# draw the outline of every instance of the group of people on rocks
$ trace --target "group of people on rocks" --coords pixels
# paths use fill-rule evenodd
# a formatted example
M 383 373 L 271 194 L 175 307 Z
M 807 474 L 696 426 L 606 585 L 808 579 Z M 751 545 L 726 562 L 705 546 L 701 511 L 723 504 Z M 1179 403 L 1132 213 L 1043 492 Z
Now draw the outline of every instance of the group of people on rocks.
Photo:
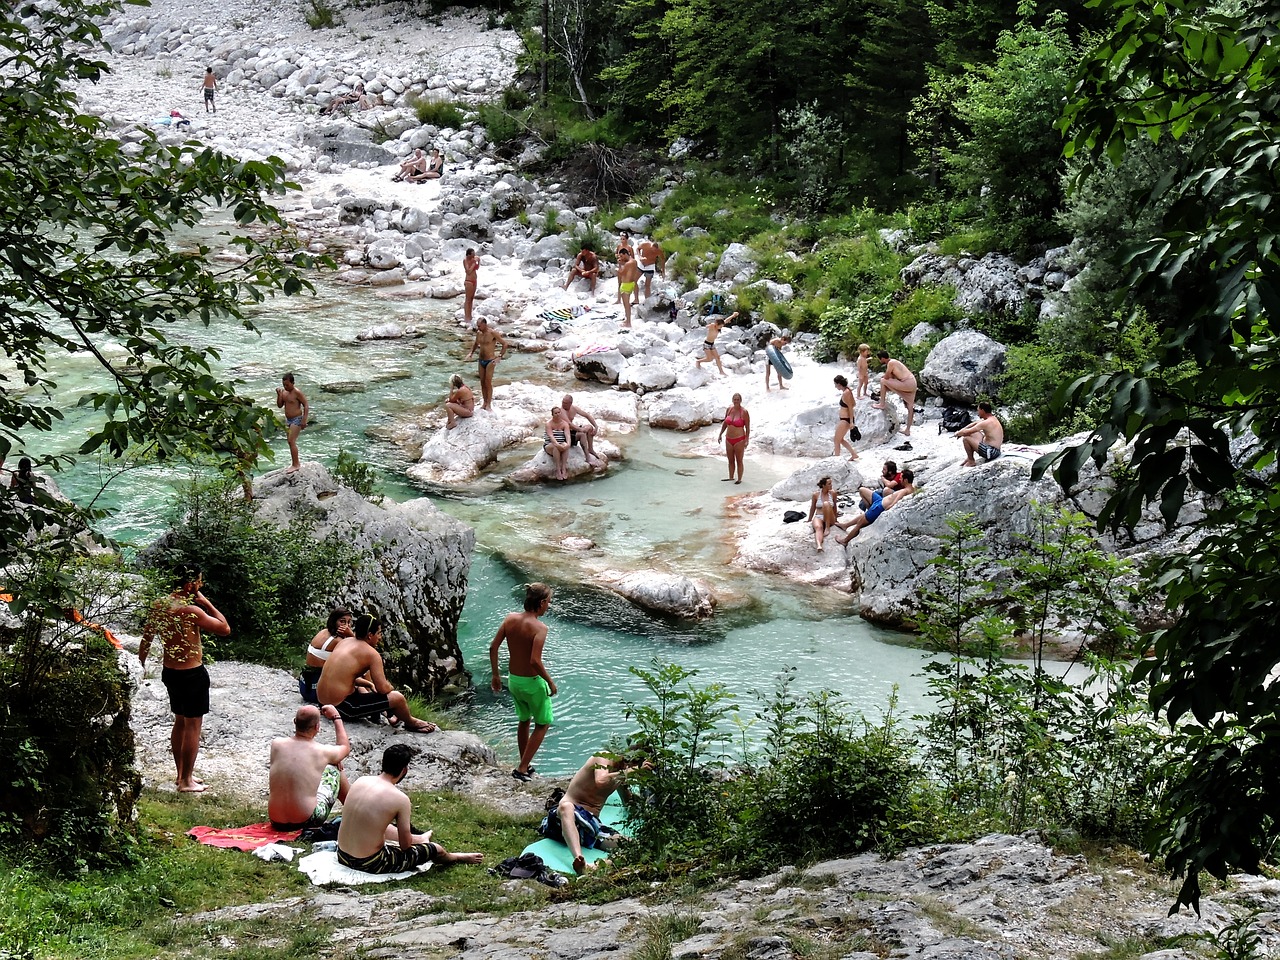
M 417 183 L 441 179 L 444 172 L 444 161 L 438 148 L 431 148 L 429 155 L 424 154 L 423 148 L 417 148 L 405 160 L 401 162 L 397 173 L 391 179 L 397 182 L 403 181 Z
M 350 868 L 374 874 L 403 872 L 425 864 L 480 863 L 484 854 L 452 852 L 411 826 L 411 800 L 398 788 L 416 751 L 403 741 L 385 748 L 379 773 L 348 782 L 342 767 L 351 749 L 345 722 L 358 719 L 386 721 L 412 732 L 432 733 L 437 725 L 414 717 L 404 696 L 387 681 L 379 648 L 383 629 L 378 617 L 337 607 L 307 647 L 306 663 L 298 682 L 304 705 L 295 712 L 293 734 L 270 741 L 268 816 L 274 829 L 285 833 L 323 826 L 339 802 L 343 811 L 337 834 L 337 861 Z M 198 794 L 208 788 L 194 773 L 204 718 L 210 711 L 210 678 L 203 659 L 202 633 L 228 637 L 232 626 L 203 592 L 203 573 L 196 568 L 180 570 L 178 588 L 152 606 L 137 653 L 143 669 L 156 643 L 162 650 L 162 678 L 175 719 L 170 737 L 178 793 Z M 505 642 L 509 658 L 508 687 L 515 705 L 520 759 L 511 776 L 527 783 L 534 775 L 533 759 L 554 719 L 551 699 L 558 690 L 541 660 L 548 629 L 541 619 L 551 603 L 551 589 L 542 583 L 527 586 L 523 611 L 505 617 L 490 648 L 493 690 L 502 691 L 499 650 Z M 601 839 L 610 835 L 597 822 L 606 799 L 625 784 L 626 772 L 642 760 L 601 755 L 590 758 L 571 781 L 546 834 L 567 843 L 577 872 L 586 870 L 579 824 L 590 820 Z M 334 724 L 334 744 L 318 740 L 322 718 Z
M 632 328 L 632 307 L 652 296 L 652 282 L 655 274 L 665 278 L 666 255 L 661 246 L 653 238 L 646 238 L 635 244 L 630 231 L 622 230 L 615 250 L 618 288 L 616 302 L 624 307 L 624 328 Z M 590 293 L 594 295 L 601 268 L 599 255 L 588 245 L 584 245 L 572 263 L 564 287 L 567 291 L 576 279 L 588 280 Z M 643 281 L 643 299 L 639 288 Z

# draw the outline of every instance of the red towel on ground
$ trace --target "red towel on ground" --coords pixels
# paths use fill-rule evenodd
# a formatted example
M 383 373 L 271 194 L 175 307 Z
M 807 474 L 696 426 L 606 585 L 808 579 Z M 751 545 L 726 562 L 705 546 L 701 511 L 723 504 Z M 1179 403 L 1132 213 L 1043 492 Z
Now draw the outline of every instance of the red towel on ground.
M 188 831 L 187 835 L 206 845 L 225 848 L 231 848 L 250 852 L 273 842 L 285 842 L 295 840 L 300 836 L 302 830 L 284 831 L 276 831 L 268 821 L 239 828 L 217 829 L 205 826 L 197 826 Z

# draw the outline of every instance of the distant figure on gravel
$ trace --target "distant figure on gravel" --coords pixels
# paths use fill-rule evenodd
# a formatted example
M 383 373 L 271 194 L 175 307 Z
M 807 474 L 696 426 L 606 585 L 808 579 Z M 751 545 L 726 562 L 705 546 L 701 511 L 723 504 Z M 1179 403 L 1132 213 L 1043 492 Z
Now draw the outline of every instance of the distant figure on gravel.
M 731 399 L 731 406 L 726 409 L 718 439 L 725 440 L 725 450 L 728 463 L 729 476 L 721 480 L 741 484 L 743 477 L 744 459 L 746 450 L 750 437 L 750 414 L 742 405 L 742 397 L 740 393 L 734 393 Z
M 714 361 L 721 375 L 725 374 L 723 366 L 715 343 L 723 328 L 739 315 L 736 310 L 732 315 L 726 318 L 711 321 L 707 324 L 703 349 L 703 356 L 695 361 L 695 366 L 700 369 L 702 363 Z
M 580 444 L 588 463 L 600 467 L 605 465 L 604 459 L 598 456 L 594 449 L 594 440 L 599 432 L 599 423 L 589 411 L 575 405 L 572 394 L 566 394 L 562 399 L 561 405 L 570 422 L 570 445 Z M 585 418 L 587 424 L 580 424 L 576 421 L 579 416 Z
M 304 394 L 295 387 L 295 375 L 291 372 L 283 375 L 282 379 L 283 387 L 277 389 L 277 407 L 284 410 L 287 428 L 287 440 L 291 457 L 291 466 L 286 470 L 286 474 L 296 473 L 300 468 L 300 464 L 297 440 L 299 433 L 307 427 L 309 416 L 309 404 Z
M 632 328 L 632 295 L 636 293 L 640 276 L 640 269 L 634 258 L 626 250 L 620 250 L 618 256 L 619 267 L 617 276 L 618 280 L 618 295 L 624 308 L 624 328 Z
M 394 689 L 385 676 L 383 658 L 377 649 L 382 637 L 382 626 L 378 618 L 363 614 L 354 623 L 354 637 L 340 641 L 325 662 L 316 690 L 321 705 L 334 705 L 345 719 L 372 719 L 386 713 L 404 724 L 405 729 L 411 732 L 428 733 L 438 730 L 436 724 L 413 717 L 405 696 Z M 363 688 L 359 681 L 367 673 L 373 689 Z
M 573 855 L 572 866 L 577 874 L 596 869 L 598 864 L 587 864 L 582 851 L 584 847 L 609 851 L 616 849 L 623 836 L 614 829 L 601 823 L 599 819 L 604 806 L 614 792 L 619 792 L 625 802 L 630 799 L 626 776 L 630 771 L 651 766 L 644 749 L 636 749 L 626 756 L 612 756 L 598 755 L 590 757 L 572 778 L 555 810 L 549 811 L 540 828 L 544 836 L 565 844 Z
M 144 627 L 138 653 L 140 663 L 144 668 L 152 644 L 158 640 L 163 653 L 162 682 L 168 691 L 171 709 L 175 717 L 170 741 L 177 771 L 176 788 L 179 793 L 201 793 L 207 788 L 194 775 L 194 766 L 198 754 L 203 718 L 210 710 L 210 677 L 203 663 L 202 630 L 223 637 L 230 635 L 231 629 L 224 615 L 201 593 L 204 574 L 197 568 L 186 568 L 180 574 L 180 585 L 169 597 L 156 603 Z
M 914 374 L 899 360 L 891 359 L 887 350 L 879 350 L 878 359 L 886 368 L 880 382 L 881 398 L 873 409 L 884 409 L 886 400 L 885 391 L 891 391 L 900 394 L 907 409 L 907 424 L 902 434 L 909 436 L 914 419 L 914 408 L 918 385 Z
M 413 834 L 411 826 L 412 807 L 409 797 L 397 787 L 405 776 L 414 752 L 407 744 L 399 743 L 386 747 L 382 761 L 382 771 L 379 775 L 361 777 L 351 787 L 345 801 L 337 841 L 337 861 L 348 868 L 372 874 L 389 874 L 412 870 L 429 862 L 435 864 L 477 864 L 483 861 L 483 853 L 450 853 L 441 845 L 431 841 L 432 830 L 422 834 Z
M 480 260 L 473 248 L 468 248 L 463 260 L 464 278 L 464 319 L 469 329 L 472 325 L 472 317 L 473 305 L 478 284 L 478 269 L 480 265 Z
M 489 648 L 491 667 L 491 689 L 496 693 L 502 690 L 499 662 L 499 651 L 503 642 L 507 643 L 509 658 L 508 688 L 514 701 L 518 722 L 517 733 L 520 761 L 511 774 L 516 780 L 529 781 L 535 771 L 532 761 L 554 719 L 551 699 L 558 691 L 543 663 L 542 656 L 548 628 L 540 619 L 548 610 L 552 594 L 551 588 L 541 582 L 527 585 L 523 612 L 507 614 Z
M 836 524 L 840 529 L 848 531 L 848 535 L 842 539 L 837 535 L 835 539 L 842 545 L 846 545 L 864 528 L 875 522 L 883 512 L 890 509 L 907 496 L 915 492 L 913 471 L 905 467 L 901 473 L 904 485 L 898 490 L 888 493 L 862 486 L 859 491 L 865 509 L 854 518 Z
M 567 281 L 564 285 L 564 289 L 568 290 L 573 281 L 578 278 L 589 279 L 590 291 L 594 295 L 600 268 L 599 259 L 595 252 L 584 246 L 573 262 Z
M 421 178 L 423 180 L 441 179 L 444 171 L 444 161 L 438 148 L 431 148 L 427 161 L 425 172 Z
M 336 802 L 345 802 L 349 786 L 342 769 L 342 762 L 350 753 L 350 745 L 343 720 L 334 706 L 303 706 L 295 714 L 295 731 L 293 736 L 273 739 L 270 747 L 268 815 L 273 828 L 279 831 L 290 831 L 318 827 L 325 823 Z M 316 742 L 322 716 L 333 721 L 336 744 L 331 746 Z
M 991 404 L 984 401 L 978 404 L 979 419 L 973 423 L 956 431 L 956 435 L 962 439 L 967 458 L 961 464 L 967 467 L 976 465 L 975 454 L 988 462 L 995 460 L 1000 456 L 1004 437 L 1003 423 L 994 415 Z
M 450 382 L 452 388 L 448 399 L 445 404 L 447 415 L 446 429 L 453 429 L 457 424 L 458 419 L 472 418 L 474 409 L 474 393 L 465 383 L 462 377 L 454 374 Z
M 545 426 L 544 449 L 551 458 L 555 466 L 557 480 L 567 480 L 567 459 L 572 446 L 570 440 L 571 425 L 562 407 L 552 407 L 551 418 Z
M 216 106 L 214 100 L 217 87 L 217 82 L 211 66 L 206 68 L 206 72 L 203 78 L 202 87 L 204 104 L 206 113 L 212 112 L 216 114 Z
M 637 246 L 637 260 L 644 283 L 644 299 L 647 300 L 652 294 L 652 282 L 655 271 L 665 279 L 665 253 L 659 244 L 651 239 L 645 239 Z M 637 291 L 637 302 L 639 302 L 639 292 Z
M 832 456 L 840 456 L 843 448 L 850 452 L 849 461 L 857 460 L 859 456 L 850 439 L 854 441 L 861 439 L 861 434 L 854 421 L 856 402 L 847 380 L 843 375 L 836 375 L 833 379 L 834 384 L 841 394 L 838 411 L 838 420 L 834 437 L 834 450 Z
M 493 367 L 499 359 L 504 359 L 508 348 L 507 340 L 495 330 L 491 330 L 487 318 L 481 317 L 476 324 L 475 338 L 466 359 L 471 360 L 478 350 L 478 372 L 483 401 L 483 410 L 492 411 L 493 381 Z M 497 352 L 500 345 L 502 352 Z

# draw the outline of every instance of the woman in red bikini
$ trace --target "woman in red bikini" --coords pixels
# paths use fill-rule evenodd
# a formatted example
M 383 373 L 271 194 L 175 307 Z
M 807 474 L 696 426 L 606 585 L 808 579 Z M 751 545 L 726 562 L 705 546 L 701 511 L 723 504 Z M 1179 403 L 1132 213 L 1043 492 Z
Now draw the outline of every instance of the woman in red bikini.
M 741 484 L 743 477 L 743 467 L 745 450 L 749 441 L 750 427 L 750 416 L 743 406 L 741 394 L 735 393 L 732 398 L 732 405 L 726 410 L 719 437 L 725 440 L 725 450 L 729 466 L 729 476 L 721 479 Z

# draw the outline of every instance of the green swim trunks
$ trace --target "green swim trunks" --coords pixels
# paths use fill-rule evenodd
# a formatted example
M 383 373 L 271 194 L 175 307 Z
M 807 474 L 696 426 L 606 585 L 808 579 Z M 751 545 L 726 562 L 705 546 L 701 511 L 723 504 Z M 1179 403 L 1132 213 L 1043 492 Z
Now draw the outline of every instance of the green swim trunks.
M 549 687 L 544 679 L 539 676 L 528 677 L 513 675 L 508 676 L 508 686 L 515 704 L 518 722 L 531 721 L 540 726 L 553 724 L 554 718 Z

